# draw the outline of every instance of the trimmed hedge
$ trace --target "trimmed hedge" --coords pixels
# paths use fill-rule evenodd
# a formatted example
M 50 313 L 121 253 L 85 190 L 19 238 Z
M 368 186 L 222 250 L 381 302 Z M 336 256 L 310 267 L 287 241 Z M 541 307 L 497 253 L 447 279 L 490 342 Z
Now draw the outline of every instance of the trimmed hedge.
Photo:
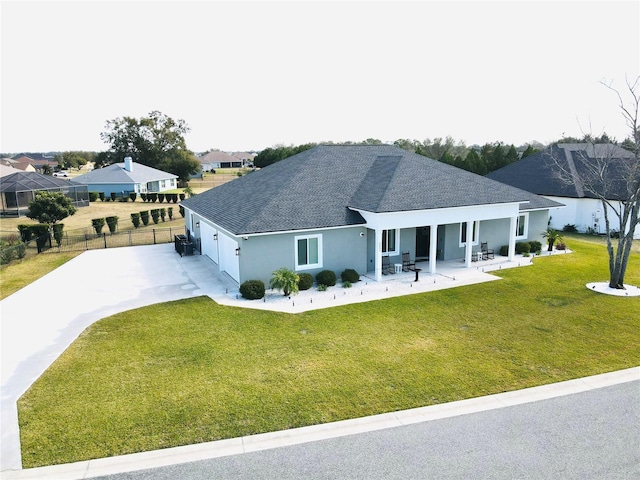
M 341 274 L 341 279 L 343 283 L 347 282 L 352 284 L 357 282 L 361 279 L 360 278 L 359 274 L 353 269 L 345 269 Z
M 328 287 L 336 285 L 337 279 L 335 272 L 328 270 L 323 270 L 316 275 L 316 283 L 319 285 L 324 285 Z
M 247 299 L 251 300 L 263 298 L 265 295 L 265 287 L 264 283 L 260 280 L 248 280 L 241 284 L 239 289 L 242 296 Z
M 533 240 L 535 241 L 530 241 L 530 251 L 537 254 L 541 252 L 542 248 L 542 246 L 541 242 L 537 241 Z
M 117 229 L 118 221 L 119 216 L 108 216 L 110 217 L 106 217 L 106 222 L 108 226 L 110 233 L 115 233 Z
M 298 283 L 298 287 L 300 291 L 307 290 L 311 288 L 313 284 L 313 277 L 311 274 L 307 273 L 302 273 L 298 274 L 299 278 Z
M 504 245 L 500 247 L 499 254 L 502 256 L 508 256 L 508 249 L 509 249 L 508 245 Z
M 526 242 L 516 242 L 515 249 L 515 253 L 518 254 L 526 254 L 530 253 L 531 249 L 530 243 Z

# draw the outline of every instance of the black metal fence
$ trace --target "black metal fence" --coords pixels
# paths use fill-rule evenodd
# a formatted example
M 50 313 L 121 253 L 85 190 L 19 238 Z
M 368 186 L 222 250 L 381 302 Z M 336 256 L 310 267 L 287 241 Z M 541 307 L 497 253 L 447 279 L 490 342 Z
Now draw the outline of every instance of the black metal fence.
M 131 230 L 121 232 L 94 234 L 70 235 L 64 234 L 59 244 L 53 238 L 49 241 L 47 247 L 42 253 L 49 252 L 57 253 L 62 252 L 96 249 L 102 249 L 129 246 L 149 245 L 174 242 L 174 235 L 184 233 L 184 228 L 155 228 L 151 229 Z

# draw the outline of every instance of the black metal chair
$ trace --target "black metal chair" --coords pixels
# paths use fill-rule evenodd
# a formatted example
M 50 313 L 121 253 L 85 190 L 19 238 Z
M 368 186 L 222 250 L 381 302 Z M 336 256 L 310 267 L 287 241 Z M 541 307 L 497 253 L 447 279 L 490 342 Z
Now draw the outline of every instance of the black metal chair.
M 481 248 L 482 256 L 483 260 L 494 259 L 494 251 L 493 249 L 489 249 L 488 246 L 487 242 L 481 242 Z
M 395 269 L 394 268 L 390 263 L 389 257 L 387 256 L 383 256 L 382 259 L 382 274 L 385 275 L 389 274 L 389 273 L 393 274 L 395 273 Z
M 410 256 L 410 252 L 403 252 L 402 255 L 402 270 L 406 272 L 409 271 L 415 271 L 416 267 L 415 261 L 411 261 Z

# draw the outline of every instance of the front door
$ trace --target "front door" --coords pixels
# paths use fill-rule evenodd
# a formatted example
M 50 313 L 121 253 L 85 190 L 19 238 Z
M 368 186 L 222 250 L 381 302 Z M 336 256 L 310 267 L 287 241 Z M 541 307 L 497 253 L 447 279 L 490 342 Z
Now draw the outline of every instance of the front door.
M 416 251 L 415 256 L 417 261 L 422 260 L 427 260 L 429 256 L 430 238 L 430 227 L 428 226 L 416 227 Z

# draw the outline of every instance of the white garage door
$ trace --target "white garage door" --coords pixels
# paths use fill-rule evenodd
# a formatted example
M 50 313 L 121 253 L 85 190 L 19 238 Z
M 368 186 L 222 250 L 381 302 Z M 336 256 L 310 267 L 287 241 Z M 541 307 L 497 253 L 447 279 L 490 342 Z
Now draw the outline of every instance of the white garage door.
M 239 282 L 239 258 L 236 254 L 236 248 L 238 248 L 238 243 L 230 237 L 227 236 L 219 232 L 218 237 L 219 259 L 219 265 L 220 271 L 224 271 L 236 281 Z
M 209 225 L 204 222 L 201 222 L 201 248 L 202 254 L 207 256 L 211 259 L 216 263 L 218 263 L 218 247 L 217 242 L 214 238 L 216 231 L 213 227 Z

